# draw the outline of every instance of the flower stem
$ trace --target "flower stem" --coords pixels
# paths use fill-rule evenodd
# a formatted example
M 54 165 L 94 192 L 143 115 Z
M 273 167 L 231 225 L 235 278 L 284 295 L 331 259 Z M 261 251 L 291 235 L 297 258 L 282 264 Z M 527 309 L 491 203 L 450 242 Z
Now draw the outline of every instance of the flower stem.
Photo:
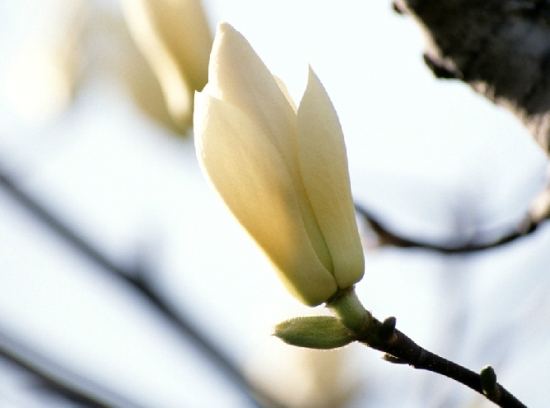
M 326 304 L 326 305 L 341 321 L 344 326 L 356 333 L 361 333 L 369 327 L 372 320 L 372 315 L 364 307 L 357 296 L 353 286 L 352 287 L 341 290 L 334 295 Z
M 358 341 L 372 348 L 386 353 L 383 358 L 390 362 L 400 364 L 407 364 L 417 369 L 422 369 L 443 375 L 464 385 L 481 394 L 501 408 L 526 408 L 526 406 L 500 385 L 496 381 L 491 386 L 489 392 L 483 389 L 481 375 L 424 349 L 399 330 L 395 329 L 395 318 L 388 318 L 383 323 L 372 317 L 369 330 L 364 332 L 363 337 Z
M 483 368 L 481 375 L 424 349 L 417 344 L 407 336 L 395 328 L 396 322 L 395 317 L 389 317 L 382 322 L 373 317 L 362 305 L 355 292 L 354 286 L 346 289 L 338 291 L 326 304 L 341 322 L 345 326 L 357 335 L 357 340 L 371 348 L 384 352 L 384 359 L 390 362 L 398 364 L 407 364 L 417 369 L 422 369 L 443 375 L 465 385 L 483 395 L 488 399 L 503 408 L 526 408 L 526 406 L 500 385 L 496 381 L 496 375 L 491 371 L 495 378 L 492 382 L 487 380 L 489 369 Z

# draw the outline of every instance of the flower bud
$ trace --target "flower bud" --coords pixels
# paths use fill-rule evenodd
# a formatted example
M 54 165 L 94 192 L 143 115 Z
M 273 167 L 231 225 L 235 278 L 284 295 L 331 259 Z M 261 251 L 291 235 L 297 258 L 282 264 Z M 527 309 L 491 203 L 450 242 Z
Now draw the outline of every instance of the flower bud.
M 345 346 L 355 340 L 354 333 L 346 328 L 337 318 L 330 316 L 310 316 L 290 319 L 278 324 L 275 328 L 274 335 L 282 340 L 286 343 L 294 346 L 318 349 L 332 349 Z
M 190 123 L 192 118 L 193 98 L 194 92 L 202 90 L 207 82 L 208 62 L 212 44 L 212 35 L 200 0 L 124 0 L 123 4 L 126 18 L 132 35 L 136 43 L 147 60 L 159 81 L 170 113 L 178 125 L 185 129 Z
M 342 132 L 336 113 L 320 81 L 311 69 L 305 94 L 297 110 L 281 81 L 273 76 L 243 36 L 225 22 L 218 27 L 209 67 L 209 83 L 202 92 L 196 94 L 194 119 L 197 155 L 204 171 L 232 213 L 262 249 L 275 267 L 287 289 L 298 299 L 308 305 L 316 305 L 326 301 L 339 289 L 348 288 L 363 277 L 364 257 L 357 228 L 347 166 L 347 159 Z

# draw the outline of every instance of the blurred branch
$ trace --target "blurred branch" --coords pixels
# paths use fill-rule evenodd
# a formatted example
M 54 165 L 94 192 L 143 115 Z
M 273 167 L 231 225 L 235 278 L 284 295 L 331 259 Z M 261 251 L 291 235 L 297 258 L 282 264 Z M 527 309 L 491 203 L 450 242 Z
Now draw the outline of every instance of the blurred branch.
M 426 40 L 423 59 L 436 78 L 450 80 L 458 80 L 467 84 L 475 91 L 494 103 L 506 109 L 516 116 L 530 133 L 546 155 L 550 157 L 550 50 L 547 45 L 550 41 L 550 0 L 486 0 L 482 1 L 462 0 L 394 0 L 393 9 L 399 13 L 411 16 L 421 28 Z M 536 223 L 550 216 L 550 183 L 534 202 L 529 214 L 530 219 Z M 507 242 L 518 237 L 510 236 Z
M 426 35 L 424 60 L 437 78 L 462 80 L 492 102 L 509 110 L 520 119 L 546 154 L 550 153 L 550 111 L 549 50 L 545 45 L 550 39 L 550 0 L 487 0 L 480 2 L 469 0 L 395 0 L 393 8 L 401 13 L 412 16 Z
M 278 403 L 255 388 L 231 359 L 227 356 L 197 328 L 192 324 L 190 319 L 168 302 L 163 296 L 147 279 L 148 274 L 141 270 L 126 269 L 118 265 L 65 224 L 44 206 L 18 186 L 15 180 L 0 168 L 0 186 L 37 219 L 61 237 L 76 250 L 85 256 L 105 272 L 116 277 L 129 288 L 130 288 L 173 325 L 185 339 L 189 341 L 212 363 L 216 366 L 235 387 L 239 389 L 253 407 L 280 407 Z
M 445 254 L 466 254 L 485 250 L 502 246 L 534 233 L 542 223 L 548 219 L 549 217 L 535 221 L 528 219 L 518 225 L 514 231 L 492 242 L 476 245 L 469 244 L 465 245 L 452 247 L 433 244 L 402 237 L 388 230 L 378 219 L 362 206 L 356 204 L 355 208 L 358 214 L 366 221 L 377 237 L 379 246 L 384 246 L 389 245 L 404 248 L 420 248 L 438 252 Z
M 363 333 L 359 341 L 374 349 L 385 352 L 384 359 L 394 364 L 407 364 L 417 369 L 422 369 L 446 376 L 464 385 L 481 394 L 502 408 L 528 408 L 496 381 L 496 375 L 491 367 L 484 367 L 479 374 L 424 349 L 417 344 L 407 336 L 395 328 L 396 321 L 395 317 L 389 317 L 382 323 L 373 317 L 367 333 Z
M 78 375 L 54 362 L 5 334 L 5 330 L 0 328 L 0 355 L 19 366 L 40 379 L 46 389 L 52 390 L 70 400 L 88 407 L 99 408 L 138 408 L 139 405 L 92 381 Z

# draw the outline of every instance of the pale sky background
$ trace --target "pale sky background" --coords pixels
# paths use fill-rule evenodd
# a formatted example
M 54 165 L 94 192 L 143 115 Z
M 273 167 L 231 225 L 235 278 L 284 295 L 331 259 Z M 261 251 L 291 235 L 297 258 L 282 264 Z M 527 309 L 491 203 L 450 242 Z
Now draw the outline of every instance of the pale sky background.
M 191 135 L 182 140 L 138 109 L 111 71 L 120 58 L 121 41 L 109 37 L 109 27 L 99 28 L 87 45 L 86 75 L 71 105 L 53 116 L 39 115 L 39 90 L 52 83 L 35 53 L 20 56 L 29 44 L 40 50 L 57 41 L 66 4 L 59 0 L 4 1 L 0 6 L 0 54 L 0 166 L 71 225 L 121 264 L 132 265 L 138 257 L 149 266 L 159 287 L 254 378 L 298 397 L 308 382 L 297 367 L 301 352 L 271 337 L 273 326 L 282 320 L 313 312 L 288 295 L 259 251 L 231 217 L 203 179 L 196 162 Z M 273 73 L 284 81 L 297 102 L 305 87 L 308 62 L 320 77 L 340 117 L 347 145 L 355 201 L 376 213 L 387 225 L 406 236 L 446 243 L 454 238 L 463 243 L 497 237 L 521 219 L 534 195 L 545 184 L 546 158 L 515 118 L 481 98 L 463 84 L 436 80 L 422 61 L 422 35 L 412 20 L 392 12 L 390 1 L 205 0 L 213 31 L 217 22 L 226 20 L 246 37 Z M 216 369 L 139 301 L 35 221 L 0 188 L 0 330 L 7 331 L 78 372 L 110 387 L 147 407 L 242 407 L 246 404 Z M 368 250 L 366 276 L 357 286 L 358 295 L 378 319 L 396 315 L 399 328 L 424 347 L 477 371 L 487 364 L 493 364 L 502 383 L 530 407 L 543 407 L 549 399 L 550 331 L 548 227 L 514 245 L 470 256 L 443 256 L 419 250 Z M 444 378 L 383 362 L 378 352 L 353 344 L 341 356 L 348 381 L 359 385 L 351 407 L 385 408 L 490 407 L 471 391 Z M 33 403 L 6 369 L 0 372 L 0 407 L 60 406 Z M 116 21 L 121 10 L 115 0 L 88 1 L 94 16 L 105 14 Z M 338 359 L 328 352 L 306 357 L 328 370 Z M 13 99 L 29 87 L 26 101 Z

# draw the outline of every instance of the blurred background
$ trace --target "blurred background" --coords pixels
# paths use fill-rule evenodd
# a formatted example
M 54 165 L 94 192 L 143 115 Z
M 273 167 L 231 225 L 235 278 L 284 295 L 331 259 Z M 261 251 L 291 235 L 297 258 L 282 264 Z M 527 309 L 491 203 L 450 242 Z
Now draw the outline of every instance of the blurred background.
M 40 378 L 42 372 L 104 401 L 104 406 L 138 407 L 255 407 L 242 388 L 248 388 L 286 407 L 404 407 L 491 407 L 490 403 L 463 386 L 439 376 L 383 362 L 379 353 L 356 344 L 337 351 L 318 352 L 292 348 L 271 336 L 273 325 L 287 318 L 325 311 L 305 308 L 286 293 L 266 260 L 225 209 L 198 170 L 191 129 L 169 109 L 149 58 L 130 32 L 119 0 L 21 0 L 0 2 L 0 338 L 0 407 L 66 407 L 95 406 Z M 354 198 L 394 232 L 410 239 L 451 246 L 488 242 L 510 232 L 525 214 L 533 197 L 546 183 L 547 159 L 520 124 L 509 113 L 497 108 L 460 83 L 436 81 L 422 61 L 423 38 L 413 20 L 393 12 L 390 1 L 203 0 L 203 8 L 212 34 L 218 21 L 228 21 L 247 38 L 271 71 L 285 82 L 296 102 L 302 97 L 309 63 L 323 82 L 340 117 L 346 139 Z M 398 328 L 429 350 L 476 371 L 491 363 L 501 383 L 528 406 L 545 406 L 549 400 L 550 320 L 549 227 L 543 226 L 534 234 L 505 246 L 473 254 L 445 255 L 424 249 L 377 248 L 375 237 L 363 224 L 367 274 L 357 286 L 359 297 L 378 319 L 396 315 Z

